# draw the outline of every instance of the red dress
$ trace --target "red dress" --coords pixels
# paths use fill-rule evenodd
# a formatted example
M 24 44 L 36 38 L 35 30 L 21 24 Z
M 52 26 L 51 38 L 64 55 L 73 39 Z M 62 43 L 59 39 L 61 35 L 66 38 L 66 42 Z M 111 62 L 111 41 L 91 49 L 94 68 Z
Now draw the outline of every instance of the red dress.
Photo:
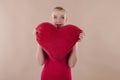
M 71 69 L 68 65 L 68 60 L 71 52 L 70 51 L 66 57 L 63 57 L 65 58 L 60 61 L 58 60 L 54 61 L 51 59 L 50 58 L 44 50 L 43 51 L 45 58 L 44 68 L 43 68 L 41 76 L 40 75 L 41 80 L 71 80 Z
M 75 45 L 78 40 L 80 40 L 79 35 L 81 32 L 82 34 L 82 30 L 77 27 L 73 25 L 68 25 L 60 27 L 62 28 L 56 29 L 55 26 L 47 22 L 46 22 L 44 23 L 43 23 L 37 26 L 36 31 L 37 31 L 36 34 L 36 39 L 39 44 L 41 47 L 43 51 L 44 56 L 45 58 L 44 67 L 42 71 L 42 73 L 40 77 L 41 77 L 41 80 L 70 80 L 72 79 L 71 74 L 71 69 L 68 64 L 69 57 L 72 51 L 73 46 Z

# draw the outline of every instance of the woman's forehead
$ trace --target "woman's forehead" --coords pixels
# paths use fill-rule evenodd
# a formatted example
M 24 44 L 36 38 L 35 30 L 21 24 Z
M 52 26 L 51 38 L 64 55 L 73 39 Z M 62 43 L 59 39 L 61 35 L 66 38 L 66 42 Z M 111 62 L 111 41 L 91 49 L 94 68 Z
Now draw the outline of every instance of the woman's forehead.
M 60 11 L 56 10 L 52 12 L 52 16 L 56 16 L 60 15 L 61 16 L 65 16 L 66 15 L 65 11 Z

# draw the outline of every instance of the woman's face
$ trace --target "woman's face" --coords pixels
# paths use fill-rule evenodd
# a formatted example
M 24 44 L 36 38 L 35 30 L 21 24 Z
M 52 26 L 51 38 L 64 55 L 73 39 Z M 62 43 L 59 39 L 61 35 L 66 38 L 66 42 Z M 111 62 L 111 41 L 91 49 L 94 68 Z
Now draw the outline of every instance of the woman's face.
M 52 20 L 53 24 L 57 27 L 59 27 L 63 26 L 66 22 L 67 21 L 65 11 L 63 11 L 55 10 L 54 12 L 53 10 L 52 16 Z

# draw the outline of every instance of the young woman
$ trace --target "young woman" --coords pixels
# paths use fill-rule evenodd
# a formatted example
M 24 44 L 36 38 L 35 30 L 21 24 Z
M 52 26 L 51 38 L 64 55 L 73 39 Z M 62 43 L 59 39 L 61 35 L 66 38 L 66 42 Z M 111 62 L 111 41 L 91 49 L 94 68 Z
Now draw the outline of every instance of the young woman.
M 76 52 L 76 45 L 74 45 L 71 52 L 69 52 L 65 58 L 64 56 L 64 59 L 60 61 L 52 61 L 47 53 L 43 50 L 41 46 L 40 47 L 38 43 L 38 47 L 36 57 L 40 65 L 43 65 L 44 63 L 44 69 L 43 67 L 42 73 L 40 77 L 41 77 L 41 80 L 72 80 L 71 73 L 71 67 L 72 69 L 75 65 L 77 61 Z M 64 8 L 60 7 L 56 7 L 53 9 L 52 16 L 52 21 L 51 25 L 52 24 L 58 29 L 66 24 L 67 20 L 66 12 Z M 81 36 L 80 37 L 81 39 Z

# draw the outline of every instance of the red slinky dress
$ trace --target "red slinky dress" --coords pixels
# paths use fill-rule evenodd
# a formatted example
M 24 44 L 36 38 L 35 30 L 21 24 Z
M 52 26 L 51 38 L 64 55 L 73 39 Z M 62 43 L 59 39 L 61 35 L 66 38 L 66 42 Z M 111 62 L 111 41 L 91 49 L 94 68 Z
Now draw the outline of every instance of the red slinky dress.
M 71 52 L 69 53 L 68 54 L 65 58 L 64 56 L 64 59 L 60 61 L 56 61 L 58 60 L 54 61 L 51 59 L 50 58 L 44 50 L 43 51 L 45 57 L 45 61 L 44 68 L 43 68 L 41 76 L 40 75 L 41 80 L 71 80 L 71 69 L 68 65 L 68 60 Z
M 82 33 L 82 30 L 78 28 L 73 25 L 68 25 L 64 26 L 59 29 L 56 29 L 55 26 L 47 22 L 46 22 L 44 23 L 43 23 L 37 26 L 36 31 L 37 29 L 36 36 L 37 42 L 39 43 L 42 49 L 45 59 L 44 65 L 40 78 L 42 80 L 72 80 L 71 73 L 71 69 L 68 64 L 68 61 L 73 49 L 72 49 L 75 44 L 79 39 L 79 34 Z

